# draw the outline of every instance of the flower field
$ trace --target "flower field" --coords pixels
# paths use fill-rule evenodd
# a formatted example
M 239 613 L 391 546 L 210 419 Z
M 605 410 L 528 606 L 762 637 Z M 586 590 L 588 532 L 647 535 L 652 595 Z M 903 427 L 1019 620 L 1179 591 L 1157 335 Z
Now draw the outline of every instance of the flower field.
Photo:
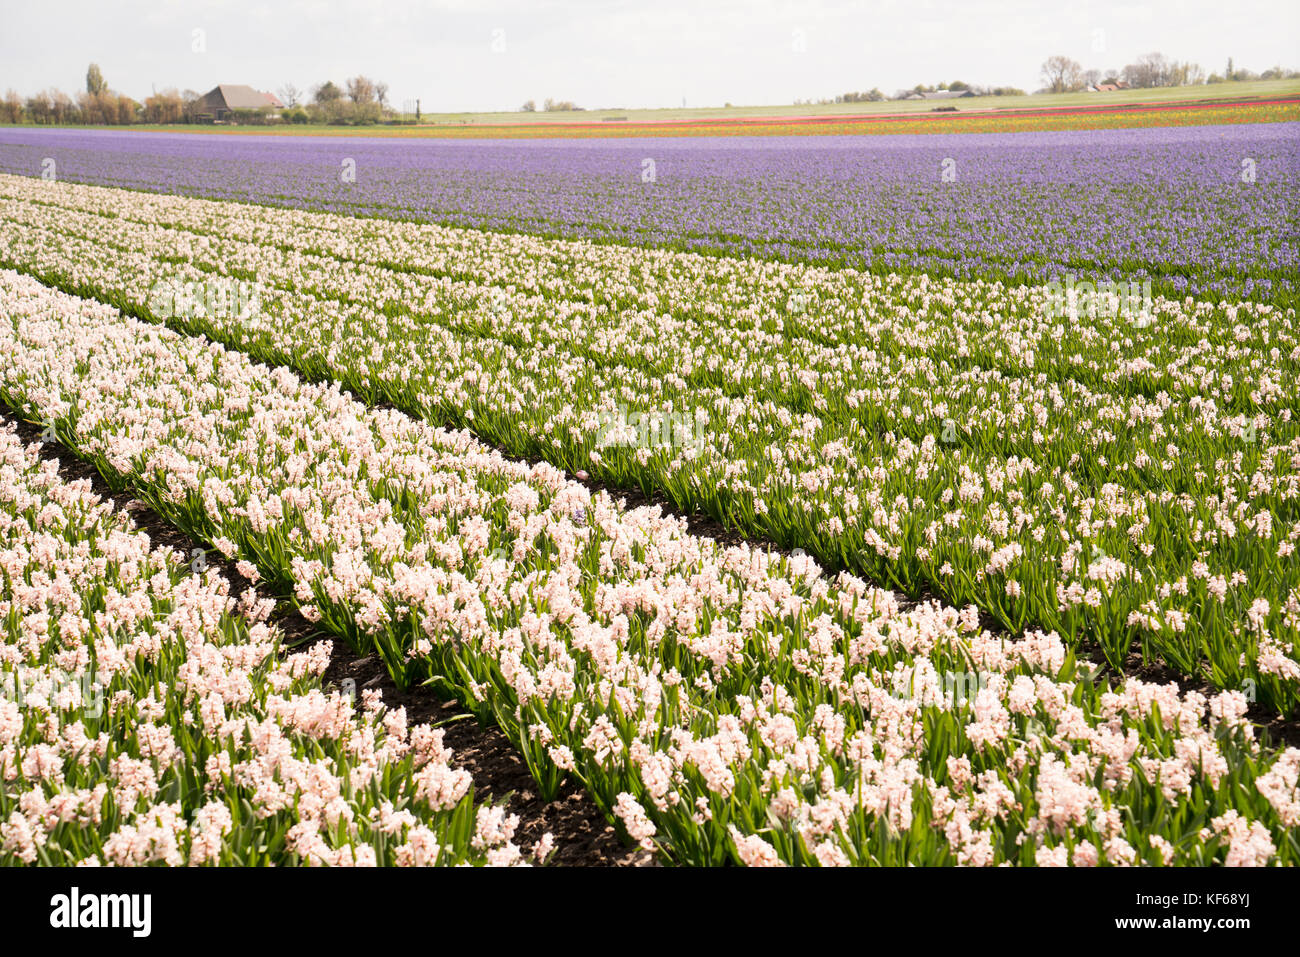
M 845 270 L 715 259 L 349 218 L 10 179 L 0 188 L 11 230 L 0 244 L 0 259 L 61 286 L 191 330 L 446 426 L 469 428 L 512 454 L 663 493 L 679 510 L 695 511 L 903 590 L 960 606 L 973 603 L 1013 633 L 1035 625 L 1097 643 L 1118 669 L 1133 647 L 1191 679 L 1250 693 L 1286 716 L 1300 708 L 1300 670 L 1294 640 L 1300 620 L 1300 567 L 1291 556 L 1300 537 L 1295 316 L 1274 306 L 1155 299 L 1141 316 L 1103 309 L 1056 310 L 1043 289 L 914 277 L 888 279 Z M 257 316 L 188 301 L 185 291 L 216 276 L 258 276 Z
M 850 136 L 458 142 L 331 137 L 221 136 L 0 129 L 0 171 L 38 177 L 48 157 L 61 180 L 448 225 L 864 268 L 872 271 L 1045 282 L 1072 272 L 1094 279 L 1148 279 L 1173 296 L 1212 294 L 1296 302 L 1300 269 L 1296 196 L 1300 191 L 1299 123 L 1292 121 L 1137 129 Z
M 4 402 L 50 424 L 61 439 L 185 529 L 252 563 L 273 589 L 290 590 L 306 614 L 358 647 L 375 648 L 404 683 L 432 678 L 488 708 L 516 742 L 543 790 L 574 773 L 633 837 L 686 863 L 1042 863 L 1291 862 L 1300 751 L 1261 751 L 1238 691 L 1207 696 L 1131 679 L 1115 688 L 1093 679 L 1055 633 L 1012 639 L 983 631 L 973 614 L 929 603 L 904 611 L 896 597 L 845 574 L 829 579 L 807 557 L 788 560 L 744 546 L 722 548 L 650 508 L 626 511 L 545 465 L 524 467 L 476 444 L 468 435 L 433 429 L 395 411 L 370 411 L 331 386 L 313 386 L 216 345 L 128 318 L 12 273 L 0 274 L 10 326 L 3 330 Z
M 338 691 L 323 692 L 317 676 L 329 659 L 329 645 L 276 659 L 279 633 L 263 621 L 272 603 L 248 590 L 236 600 L 216 572 L 193 573 L 186 558 L 150 546 L 149 538 L 81 483 L 65 483 L 6 427 L 0 430 L 0 560 L 5 582 L 0 751 L 0 864 L 239 864 L 302 861 L 337 865 L 511 863 L 521 859 L 509 828 L 489 806 L 475 807 L 470 776 L 448 766 L 441 730 L 408 726 L 403 712 L 386 713 L 370 696 L 359 715 Z
M 454 699 L 508 736 L 545 801 L 576 782 L 625 839 L 670 865 L 1293 865 L 1300 862 L 1300 481 L 1296 124 L 874 139 L 875 145 L 648 141 L 573 145 L 345 142 L 3 131 L 0 169 L 22 171 L 57 144 L 67 182 L 0 174 L 0 402 L 184 533 L 234 561 L 258 589 L 235 599 L 219 573 L 200 574 L 0 430 L 6 639 L 0 675 L 28 697 L 0 696 L 0 863 L 514 864 L 546 859 L 550 844 L 521 849 L 503 807 L 478 798 L 441 736 L 368 693 L 361 708 L 323 680 L 329 646 L 293 654 L 267 616 L 278 601 L 357 654 L 376 655 L 396 686 Z M 735 545 L 693 533 L 685 516 L 705 516 L 739 539 Z M 54 668 L 91 675 L 74 692 L 49 690 Z M 629 508 L 619 490 L 634 490 L 664 504 Z M 355 158 L 356 183 L 337 182 L 343 155 Z M 642 180 L 640 158 L 659 151 L 655 178 Z

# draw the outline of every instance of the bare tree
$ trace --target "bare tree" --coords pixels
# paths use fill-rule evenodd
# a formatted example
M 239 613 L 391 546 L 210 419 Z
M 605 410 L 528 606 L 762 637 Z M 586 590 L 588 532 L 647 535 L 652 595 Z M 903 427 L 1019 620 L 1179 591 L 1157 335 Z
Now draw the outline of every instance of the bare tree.
M 347 94 L 350 101 L 349 117 L 353 122 L 360 123 L 376 122 L 380 117 L 382 108 L 378 101 L 376 83 L 363 75 L 359 75 L 346 81 Z
M 1136 62 L 1128 64 L 1123 68 L 1122 75 L 1125 83 L 1132 87 L 1139 88 L 1146 88 L 1158 85 L 1154 80 L 1152 65 L 1149 61 L 1152 55 L 1147 55 Z
M 376 99 L 374 82 L 362 74 L 346 81 L 347 94 L 352 103 L 359 106 L 373 104 Z
M 297 106 L 302 94 L 301 90 L 291 83 L 285 83 L 277 92 L 279 97 L 286 107 L 292 108 Z
M 140 115 L 140 104 L 124 94 L 118 94 L 112 97 L 115 106 L 114 117 L 110 122 L 119 125 L 126 125 L 136 122 Z
M 67 122 L 73 122 L 77 117 L 77 106 L 69 95 L 61 90 L 51 90 L 48 95 L 51 105 L 51 113 L 55 123 L 61 124 Z
M 17 124 L 21 122 L 23 117 L 23 101 L 15 90 L 9 89 L 0 105 L 0 118 L 6 123 Z
M 185 114 L 185 104 L 181 96 L 175 89 L 171 88 L 146 98 L 144 105 L 144 117 L 146 122 L 157 124 L 173 124 L 181 122 Z
M 115 104 L 107 93 L 96 94 L 87 91 L 77 94 L 77 105 L 80 116 L 81 122 L 90 125 L 104 125 L 110 122 L 109 111 L 115 111 Z
M 1055 55 L 1045 60 L 1041 68 L 1041 74 L 1046 82 L 1049 92 L 1056 93 L 1068 92 L 1080 89 L 1084 85 L 1083 76 L 1083 69 L 1079 63 L 1063 55 Z
M 185 89 L 181 94 L 183 120 L 188 123 L 194 123 L 200 110 L 200 104 L 202 100 L 202 95 L 196 91 L 189 89 Z
M 51 97 L 47 91 L 41 91 L 27 98 L 25 106 L 28 114 L 34 123 L 44 124 L 50 122 L 53 114 L 53 105 Z
M 1160 52 L 1153 52 L 1140 57 L 1135 63 L 1125 66 L 1122 77 L 1131 87 L 1148 88 L 1177 85 L 1176 64 L 1168 60 Z

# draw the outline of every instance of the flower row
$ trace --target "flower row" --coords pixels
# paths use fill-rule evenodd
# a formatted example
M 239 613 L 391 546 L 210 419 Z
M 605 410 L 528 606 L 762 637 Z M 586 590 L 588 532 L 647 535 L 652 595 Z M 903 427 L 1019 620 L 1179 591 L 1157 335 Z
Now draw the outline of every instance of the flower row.
M 371 411 L 331 385 L 311 385 L 203 339 L 185 337 L 3 271 L 0 275 L 0 386 L 4 401 L 46 421 L 66 443 L 179 525 L 243 561 L 332 633 L 379 653 L 402 683 L 428 682 L 463 697 L 508 732 L 547 796 L 574 774 L 632 839 L 689 863 L 1242 864 L 1294 863 L 1300 751 L 1269 749 L 1256 740 L 1241 692 L 1203 695 L 1130 679 L 1118 685 L 1079 663 L 1057 635 L 1034 632 L 1015 640 L 981 630 L 974 608 L 902 607 L 897 597 L 844 573 L 829 578 L 810 560 L 697 538 L 654 508 L 627 510 L 544 464 L 529 466 L 392 410 Z
M 470 774 L 452 766 L 439 729 L 408 725 L 404 709 L 386 710 L 377 692 L 365 692 L 360 710 L 341 690 L 323 688 L 320 677 L 330 660 L 330 641 L 296 654 L 285 654 L 278 629 L 265 620 L 274 603 L 249 588 L 236 600 L 216 570 L 195 571 L 188 556 L 152 546 L 148 536 L 91 491 L 88 480 L 67 482 L 7 425 L 0 427 L 0 571 L 5 585 L 0 607 L 0 864 L 179 865 L 327 864 L 331 865 L 517 863 L 524 859 L 512 839 L 515 823 L 498 807 L 475 803 Z
M 1220 688 L 1240 690 L 1286 714 L 1300 709 L 1300 566 L 1291 559 L 1300 533 L 1300 431 L 1291 408 L 1300 349 L 1293 311 L 1263 305 L 1153 300 L 1148 313 L 1130 317 L 1072 286 L 1062 315 L 1050 291 L 897 277 L 532 239 L 3 178 L 5 231 L 0 256 L 48 280 L 239 348 L 445 425 L 469 428 L 508 451 L 619 485 L 664 492 L 674 504 L 900 588 L 979 607 L 1015 633 L 1034 626 L 1097 643 L 1117 668 L 1135 651 Z M 250 282 L 254 296 L 196 295 Z

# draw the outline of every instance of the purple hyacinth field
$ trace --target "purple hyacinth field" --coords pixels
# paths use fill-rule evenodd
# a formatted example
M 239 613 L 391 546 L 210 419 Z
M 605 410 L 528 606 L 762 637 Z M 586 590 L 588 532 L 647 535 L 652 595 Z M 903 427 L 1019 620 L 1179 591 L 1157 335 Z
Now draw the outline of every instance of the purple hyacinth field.
M 33 176 L 50 156 L 68 181 L 464 226 L 913 272 L 1040 282 L 1072 271 L 1102 278 L 1151 279 L 1174 294 L 1295 295 L 1300 264 L 1300 123 L 983 134 L 472 141 L 272 136 L 203 137 L 189 134 L 0 129 L 0 171 Z M 347 159 L 355 163 L 355 180 L 343 183 L 338 172 Z M 1244 159 L 1251 160 L 1254 180 L 1242 182 Z M 647 160 L 655 165 L 653 181 L 642 179 Z

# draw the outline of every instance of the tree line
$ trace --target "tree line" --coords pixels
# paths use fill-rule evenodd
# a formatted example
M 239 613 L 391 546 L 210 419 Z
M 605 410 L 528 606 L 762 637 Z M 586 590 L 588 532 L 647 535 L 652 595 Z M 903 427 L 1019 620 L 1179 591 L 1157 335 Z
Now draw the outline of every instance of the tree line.
M 1235 69 L 1231 57 L 1223 74 L 1205 72 L 1198 64 L 1168 59 L 1161 53 L 1153 52 L 1118 70 L 1085 69 L 1079 62 L 1062 55 L 1050 57 L 1042 65 L 1041 74 L 1046 86 L 1037 92 L 1050 93 L 1074 92 L 1109 84 L 1119 87 L 1149 88 L 1209 84 L 1224 82 L 1300 78 L 1300 72 L 1274 67 L 1259 73 L 1243 69 Z M 872 102 L 905 99 L 913 95 L 946 91 L 967 92 L 977 96 L 1024 96 L 1027 91 L 1011 86 L 981 86 L 955 80 L 932 85 L 918 84 L 911 88 L 898 90 L 890 97 L 877 88 L 867 91 L 853 91 L 818 100 L 795 100 L 795 105 Z
M 98 64 L 91 63 L 87 71 L 84 91 L 71 95 L 59 89 L 46 89 L 24 98 L 11 88 L 0 99 L 0 123 L 22 124 L 128 125 L 138 123 L 165 125 L 206 122 L 202 93 L 187 89 L 183 91 L 171 88 L 149 95 L 142 103 L 110 89 Z M 256 123 L 274 122 L 277 114 L 286 122 L 350 125 L 377 123 L 392 117 L 387 84 L 361 75 L 346 80 L 341 87 L 329 80 L 315 86 L 307 96 L 290 82 L 276 91 L 286 109 L 236 110 L 237 121 Z
M 542 108 L 543 112 L 555 112 L 584 111 L 585 108 L 577 105 L 572 101 L 551 99 L 546 98 Z M 535 100 L 529 99 L 520 108 L 522 112 L 536 112 L 538 108 Z
M 285 119 L 298 123 L 321 123 L 339 125 L 363 125 L 377 123 L 392 115 L 388 100 L 388 84 L 360 75 L 345 81 L 342 87 L 328 80 L 312 88 L 309 101 L 300 105 L 299 100 L 302 95 L 293 84 L 287 84 L 276 92 L 286 107 Z
M 891 96 L 886 94 L 876 87 L 868 91 L 852 91 L 836 95 L 835 97 L 816 100 L 795 100 L 795 105 L 824 105 L 844 103 L 864 103 L 906 99 L 915 94 L 931 93 L 944 91 L 961 92 L 967 91 L 976 96 L 999 96 L 1024 95 L 1025 91 L 1009 86 L 980 86 L 957 80 L 935 84 L 916 84 L 913 88 L 898 90 Z
M 1119 70 L 1085 69 L 1079 62 L 1063 55 L 1050 56 L 1042 65 L 1040 73 L 1046 85 L 1042 92 L 1055 93 L 1073 92 L 1105 85 L 1140 89 L 1262 80 L 1300 78 L 1300 71 L 1285 70 L 1278 65 L 1259 74 L 1247 70 L 1234 68 L 1233 60 L 1229 57 L 1225 72 L 1207 74 L 1200 64 L 1170 59 L 1158 52 L 1151 52 Z

